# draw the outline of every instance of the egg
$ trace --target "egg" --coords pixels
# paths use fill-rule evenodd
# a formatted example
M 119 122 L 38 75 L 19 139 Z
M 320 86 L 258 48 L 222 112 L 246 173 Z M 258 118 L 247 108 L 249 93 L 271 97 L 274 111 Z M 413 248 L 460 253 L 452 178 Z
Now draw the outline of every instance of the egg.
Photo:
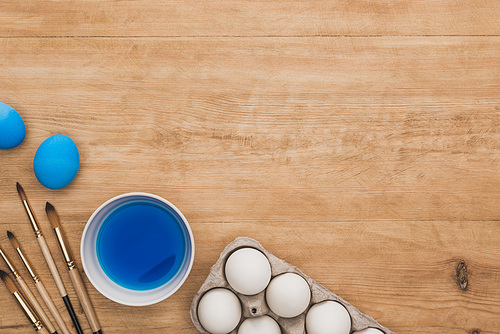
M 359 331 L 353 332 L 353 334 L 384 334 L 384 332 L 378 329 L 374 328 L 366 328 L 366 329 Z
M 46 187 L 52 189 L 59 189 L 64 187 L 73 181 L 79 169 L 80 161 L 78 149 L 75 143 L 69 136 L 58 134 L 48 138 L 40 144 L 35 154 L 33 164 L 35 174 L 39 182 Z
M 268 316 L 264 316 L 260 317 L 254 318 L 249 318 L 244 321 L 240 326 L 238 330 L 238 334 L 281 334 L 281 330 L 278 324 L 275 320 Z
M 198 318 L 201 324 L 209 333 L 216 334 L 227 334 L 236 328 L 241 318 L 241 305 L 237 296 L 230 290 L 223 288 L 215 288 L 204 294 L 198 305 Z
M 333 301 L 325 301 L 320 303 L 319 303 L 312 306 L 307 313 L 306 318 L 306 329 L 308 334 L 349 334 L 351 327 L 351 318 L 345 307 L 340 303 Z
M 310 302 L 311 296 L 311 292 L 308 283 L 300 275 L 293 273 L 285 273 L 272 279 L 266 291 L 266 298 L 268 305 L 272 311 L 280 317 L 291 318 L 299 315 L 306 310 Z
M 270 282 L 271 276 L 271 266 L 266 256 L 261 252 L 253 248 L 246 247 L 236 251 L 230 255 L 226 262 L 225 269 L 226 278 L 231 287 L 236 291 L 245 295 L 254 295 L 264 290 Z
M 25 124 L 18 112 L 8 105 L 4 103 L 0 102 L 0 149 L 10 149 L 15 147 L 19 145 L 24 140 L 26 133 L 26 129 Z

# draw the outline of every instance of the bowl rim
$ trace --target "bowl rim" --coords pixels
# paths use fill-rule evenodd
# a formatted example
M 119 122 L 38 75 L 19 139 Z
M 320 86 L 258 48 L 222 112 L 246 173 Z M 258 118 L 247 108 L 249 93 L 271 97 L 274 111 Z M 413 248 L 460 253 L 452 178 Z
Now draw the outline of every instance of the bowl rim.
M 107 200 L 96 209 L 87 221 L 81 237 L 80 250 L 81 261 L 85 274 L 91 283 L 102 295 L 111 300 L 124 305 L 133 306 L 143 306 L 155 304 L 166 299 L 175 293 L 183 285 L 190 273 L 193 265 L 195 254 L 195 248 L 194 237 L 190 226 L 187 220 L 179 209 L 172 203 L 160 196 L 154 194 L 143 192 L 130 192 L 128 193 L 121 194 Z M 134 290 L 131 290 L 131 298 L 126 300 L 116 297 L 109 293 L 92 278 L 88 267 L 86 264 L 87 261 L 84 250 L 85 240 L 87 236 L 87 232 L 94 221 L 95 216 L 106 207 L 114 201 L 127 197 L 131 197 L 134 196 L 142 196 L 152 198 L 160 201 L 167 205 L 177 213 L 181 218 L 183 223 L 187 230 L 192 252 L 189 260 L 189 264 L 185 273 L 180 281 L 175 287 L 159 297 L 146 301 L 139 301 L 132 297 Z

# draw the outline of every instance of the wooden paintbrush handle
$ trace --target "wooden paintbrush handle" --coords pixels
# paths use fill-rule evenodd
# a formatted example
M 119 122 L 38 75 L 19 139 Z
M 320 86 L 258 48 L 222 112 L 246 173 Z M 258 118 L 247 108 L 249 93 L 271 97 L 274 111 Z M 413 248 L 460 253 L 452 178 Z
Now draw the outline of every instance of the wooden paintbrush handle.
M 76 267 L 69 271 L 72 282 L 89 323 L 93 333 L 100 333 L 101 328 L 94 310 L 90 299 L 87 291 L 85 287 L 81 276 L 79 271 Z
M 51 298 L 43 284 L 42 281 L 39 281 L 35 284 L 37 288 L 45 303 L 49 309 L 56 322 L 61 330 L 63 334 L 70 334 L 70 332 L 67 326 Z
M 64 285 L 58 271 L 55 263 L 49 249 L 43 236 L 44 235 L 40 235 L 37 239 L 42 252 L 50 271 L 58 289 L 60 293 L 61 297 L 63 297 L 67 295 Z
M 44 326 L 43 328 L 42 328 L 38 330 L 37 329 L 37 333 L 42 334 L 50 334 Z
M 48 317 L 43 310 L 42 306 L 39 304 L 32 292 L 24 281 L 19 275 L 17 279 L 23 293 L 26 298 L 31 304 L 36 312 L 37 312 L 41 319 L 40 319 L 45 325 L 50 332 L 51 333 L 55 333 L 56 329 Z

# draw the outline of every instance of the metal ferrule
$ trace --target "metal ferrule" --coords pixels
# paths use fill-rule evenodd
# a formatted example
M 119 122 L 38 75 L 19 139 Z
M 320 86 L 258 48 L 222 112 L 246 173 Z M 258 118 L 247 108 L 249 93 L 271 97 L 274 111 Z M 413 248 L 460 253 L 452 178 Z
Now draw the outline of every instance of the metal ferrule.
M 72 259 L 71 254 L 69 250 L 66 246 L 65 238 L 64 237 L 60 228 L 56 227 L 54 229 L 56 236 L 59 245 L 65 262 L 68 267 L 69 271 L 75 268 L 75 264 L 73 260 Z
M 25 257 L 20 248 L 16 248 L 16 250 L 21 260 L 25 266 L 29 273 L 35 283 L 37 283 L 39 280 L 36 274 Z
M 19 275 L 7 257 L 0 248 L 0 254 L 2 258 L 3 258 L 9 269 L 16 278 L 20 276 Z
M 71 262 L 67 262 L 67 266 L 70 271 L 76 268 L 76 266 L 74 262 L 75 261 L 69 261 Z
M 22 295 L 18 292 L 17 291 L 13 294 L 16 299 L 21 307 L 23 311 L 30 321 L 36 330 L 40 330 L 43 326 L 42 322 L 39 320 L 39 316 L 26 301 Z
M 39 227 L 35 216 L 32 210 L 28 201 L 24 199 L 23 204 L 25 209 L 31 223 L 33 229 L 37 238 L 43 235 Z
M 41 320 L 38 320 L 37 322 L 33 324 L 33 326 L 37 332 L 38 331 L 41 330 L 43 328 L 43 324 L 42 324 Z

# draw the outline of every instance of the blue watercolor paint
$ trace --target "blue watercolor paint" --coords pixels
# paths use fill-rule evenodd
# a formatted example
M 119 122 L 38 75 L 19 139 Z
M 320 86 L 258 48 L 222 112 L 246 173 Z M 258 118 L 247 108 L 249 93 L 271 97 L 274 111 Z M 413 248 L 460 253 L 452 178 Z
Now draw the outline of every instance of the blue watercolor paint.
M 146 200 L 139 200 L 120 206 L 110 213 L 100 228 L 97 238 L 97 256 L 101 266 L 105 272 L 114 282 L 123 287 L 133 290 L 149 290 L 157 288 L 171 280 L 178 272 L 187 254 L 187 245 L 188 239 L 180 216 L 172 209 L 163 207 Z

